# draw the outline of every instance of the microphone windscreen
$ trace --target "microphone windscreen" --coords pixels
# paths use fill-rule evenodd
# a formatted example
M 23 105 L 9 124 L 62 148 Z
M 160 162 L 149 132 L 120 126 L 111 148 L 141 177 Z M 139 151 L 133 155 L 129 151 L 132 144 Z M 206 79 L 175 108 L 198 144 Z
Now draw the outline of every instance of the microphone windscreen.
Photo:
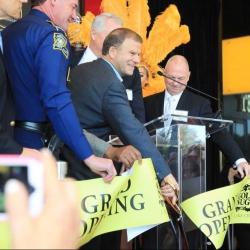
M 161 76 L 164 76 L 163 72 L 159 71 L 157 71 L 157 74 Z

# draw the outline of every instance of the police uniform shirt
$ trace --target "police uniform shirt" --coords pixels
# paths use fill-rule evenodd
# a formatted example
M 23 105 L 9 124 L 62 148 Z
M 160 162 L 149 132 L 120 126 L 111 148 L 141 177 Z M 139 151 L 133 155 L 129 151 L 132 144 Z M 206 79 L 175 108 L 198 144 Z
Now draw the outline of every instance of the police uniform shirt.
M 38 122 L 45 122 L 49 119 L 52 123 L 58 137 L 72 149 L 80 159 L 85 159 L 94 153 L 93 152 L 86 138 L 83 133 L 70 97 L 70 92 L 66 86 L 69 73 L 70 61 L 70 45 L 64 31 L 54 24 L 44 12 L 38 10 L 32 9 L 27 16 L 10 25 L 3 30 L 2 35 L 5 52 L 8 56 L 5 57 L 6 67 L 9 74 L 14 94 L 16 107 L 16 120 Z M 43 145 L 37 146 L 38 148 Z

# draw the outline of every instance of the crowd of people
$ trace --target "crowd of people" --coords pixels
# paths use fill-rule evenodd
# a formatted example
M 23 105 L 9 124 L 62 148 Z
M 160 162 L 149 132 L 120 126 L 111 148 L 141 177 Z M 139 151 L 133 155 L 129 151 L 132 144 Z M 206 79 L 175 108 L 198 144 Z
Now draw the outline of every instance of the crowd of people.
M 161 189 L 162 197 L 171 199 L 174 206 L 177 201 L 176 193 L 179 189 L 179 185 L 165 160 L 156 147 L 143 124 L 164 114 L 165 106 L 170 95 L 175 97 L 171 113 L 176 109 L 187 110 L 190 116 L 214 117 L 209 100 L 187 91 L 183 85 L 176 83 L 175 79 L 187 85 L 190 77 L 188 62 L 183 56 L 175 55 L 169 59 L 163 73 L 168 76 L 165 91 L 142 99 L 142 89 L 147 83 L 148 72 L 146 67 L 139 67 L 142 39 L 136 32 L 124 27 L 121 19 L 112 14 L 104 13 L 96 17 L 91 28 L 91 42 L 84 51 L 72 51 L 67 35 L 68 24 L 76 20 L 76 10 L 78 6 L 78 0 L 31 0 L 32 8 L 28 14 L 7 27 L 1 32 L 0 47 L 0 100 L 0 154 L 14 154 L 39 158 L 45 169 L 45 202 L 43 212 L 35 218 L 31 218 L 27 211 L 27 194 L 22 184 L 15 180 L 11 180 L 5 185 L 6 207 L 10 217 L 13 248 L 74 249 L 76 245 L 80 220 L 77 204 L 77 192 L 71 180 L 62 186 L 56 179 L 56 158 L 42 149 L 48 145 L 55 134 L 64 144 L 59 144 L 61 153 L 56 157 L 68 161 L 68 176 L 77 180 L 84 180 L 102 177 L 105 182 L 111 183 L 114 177 L 131 167 L 136 159 L 140 163 L 143 158 L 151 158 Z M 250 167 L 239 147 L 224 128 L 211 139 L 220 146 L 223 153 L 236 167 L 241 179 L 246 175 L 250 176 Z M 158 240 L 155 231 L 164 239 L 172 238 L 170 233 L 161 226 L 150 230 L 142 238 L 142 248 L 147 249 L 177 246 L 175 241 L 169 246 L 170 240 Z M 83 246 L 82 249 L 120 249 L 121 231 L 99 235 Z M 0 0 L 0 18 L 19 18 L 22 5 L 28 0 Z M 110 134 L 116 134 L 124 145 L 120 147 L 114 147 L 107 143 Z

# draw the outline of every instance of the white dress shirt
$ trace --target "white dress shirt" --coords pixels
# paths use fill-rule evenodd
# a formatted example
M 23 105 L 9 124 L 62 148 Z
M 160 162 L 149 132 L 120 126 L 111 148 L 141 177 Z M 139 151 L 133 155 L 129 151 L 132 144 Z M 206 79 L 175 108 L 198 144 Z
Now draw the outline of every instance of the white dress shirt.
M 90 62 L 91 62 L 97 59 L 97 57 L 92 51 L 89 47 L 90 46 L 88 46 L 85 51 L 81 59 L 78 64 L 78 65 L 83 63 Z
M 174 110 L 175 111 L 182 93 L 178 94 L 179 95 L 174 95 L 174 96 L 170 94 L 167 90 L 165 90 L 164 107 L 164 115 L 169 115 L 174 114 Z M 169 119 L 164 122 L 165 127 L 166 126 L 170 126 L 171 122 L 172 122 L 172 118 L 170 116 Z

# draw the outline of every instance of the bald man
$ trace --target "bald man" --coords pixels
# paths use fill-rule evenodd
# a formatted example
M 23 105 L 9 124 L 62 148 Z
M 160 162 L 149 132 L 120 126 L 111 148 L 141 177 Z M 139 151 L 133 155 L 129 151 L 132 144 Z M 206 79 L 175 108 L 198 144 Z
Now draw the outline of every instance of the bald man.
M 169 96 L 174 96 L 174 100 L 170 107 L 172 107 L 171 114 L 176 110 L 186 110 L 189 116 L 203 117 L 210 118 L 214 118 L 214 114 L 210 105 L 210 101 L 203 97 L 190 92 L 186 88 L 186 86 L 178 83 L 168 78 L 165 78 L 166 90 L 151 96 L 144 98 L 144 101 L 146 113 L 146 120 L 149 121 L 154 119 L 164 114 L 164 108 L 166 105 L 166 101 Z M 225 128 L 224 129 L 212 135 L 211 136 L 212 141 L 219 146 L 220 149 L 225 156 L 230 162 L 231 164 L 236 166 L 238 171 L 243 175 L 243 170 L 246 171 L 246 174 L 249 174 L 249 169 L 250 167 L 246 160 L 244 155 L 238 145 L 230 135 Z M 169 77 L 182 83 L 187 85 L 191 74 L 189 70 L 189 65 L 185 57 L 178 55 L 173 55 L 167 62 L 164 70 L 164 74 Z M 161 108 L 154 108 L 159 107 Z
M 210 118 L 214 118 L 215 116 L 210 105 L 210 101 L 203 97 L 188 91 L 185 85 L 187 85 L 189 81 L 191 73 L 189 69 L 189 65 L 187 59 L 180 55 L 174 55 L 167 61 L 163 74 L 170 78 L 165 78 L 166 89 L 164 91 L 145 98 L 144 97 L 144 102 L 146 117 L 146 122 L 150 121 L 163 115 L 173 114 L 175 110 L 186 111 L 188 116 L 192 116 Z M 235 166 L 235 168 L 244 178 L 244 171 L 250 178 L 250 166 L 246 160 L 244 155 L 238 145 L 231 136 L 226 129 L 224 129 L 211 135 L 212 142 L 216 144 L 224 155 L 230 162 L 231 166 Z M 145 245 L 156 244 L 154 236 L 150 231 L 157 229 L 148 230 L 143 237 L 146 242 Z M 166 110 L 168 99 L 172 99 L 170 110 Z M 158 235 L 161 235 L 159 227 Z M 175 81 L 181 82 L 179 84 Z M 156 245 L 151 246 L 155 247 Z

